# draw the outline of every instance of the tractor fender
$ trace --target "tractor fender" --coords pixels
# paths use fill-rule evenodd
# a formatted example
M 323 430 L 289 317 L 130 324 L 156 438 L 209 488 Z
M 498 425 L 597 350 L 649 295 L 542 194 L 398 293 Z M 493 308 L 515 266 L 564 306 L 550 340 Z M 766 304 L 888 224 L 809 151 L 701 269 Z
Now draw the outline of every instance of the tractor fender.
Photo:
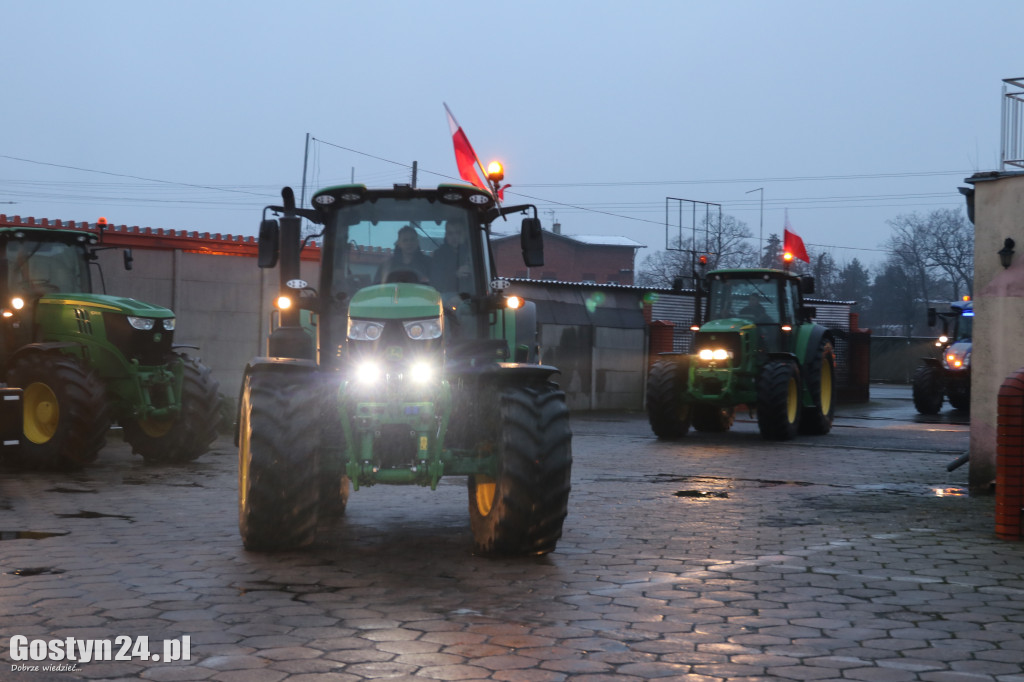
M 241 409 L 243 393 L 246 381 L 249 376 L 257 373 L 274 372 L 300 373 L 311 374 L 319 370 L 316 362 L 312 360 L 296 358 L 267 357 L 262 356 L 251 359 L 247 364 L 243 374 L 243 379 L 239 387 L 236 405 Z M 236 412 L 234 427 L 234 444 L 238 447 L 240 423 L 239 416 Z
M 939 359 L 930 357 L 922 357 L 921 360 L 924 365 L 938 368 L 942 369 L 941 363 Z
M 560 373 L 559 369 L 553 366 L 525 363 L 494 363 L 483 374 L 496 378 L 501 383 L 520 385 L 540 384 L 549 381 L 552 375 Z
M 27 354 L 35 352 L 44 352 L 57 350 L 62 351 L 68 349 L 77 349 L 76 355 L 81 356 L 84 352 L 84 345 L 75 342 L 65 341 L 63 342 L 40 342 L 27 344 L 17 349 L 7 362 L 7 367 L 11 367 L 17 359 Z

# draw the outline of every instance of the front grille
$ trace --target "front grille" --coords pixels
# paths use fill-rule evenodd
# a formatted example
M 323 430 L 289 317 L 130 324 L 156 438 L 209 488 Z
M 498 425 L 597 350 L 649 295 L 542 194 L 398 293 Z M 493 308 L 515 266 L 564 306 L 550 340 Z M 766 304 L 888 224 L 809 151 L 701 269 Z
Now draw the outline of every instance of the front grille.
M 706 348 L 723 348 L 733 353 L 732 365 L 735 367 L 742 364 L 742 343 L 740 334 L 733 332 L 696 332 L 694 336 L 693 348 L 692 352 L 696 353 L 700 350 Z
M 132 327 L 128 322 L 125 315 L 114 313 L 104 313 L 104 322 L 108 341 L 116 347 L 129 360 L 136 360 L 143 366 L 161 365 L 166 363 L 172 347 L 173 332 L 162 329 L 162 321 L 157 319 L 152 330 L 139 330 Z

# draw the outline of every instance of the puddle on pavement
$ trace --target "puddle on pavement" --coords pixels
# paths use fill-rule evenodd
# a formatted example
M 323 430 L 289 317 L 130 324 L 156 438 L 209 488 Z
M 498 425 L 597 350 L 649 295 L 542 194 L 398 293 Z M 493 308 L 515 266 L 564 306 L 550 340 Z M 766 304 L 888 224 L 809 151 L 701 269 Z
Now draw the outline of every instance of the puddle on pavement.
M 678 497 L 702 499 L 723 498 L 729 498 L 728 492 L 718 491 L 694 490 L 682 490 L 674 493 L 674 495 Z
M 54 575 L 66 572 L 62 569 L 50 567 L 27 567 L 25 568 L 21 568 L 10 571 L 10 574 L 23 577 L 43 575 L 48 574 Z
M 116 518 L 132 522 L 134 521 L 133 517 L 124 515 L 108 514 L 84 510 L 80 510 L 79 512 L 72 514 L 56 514 L 54 515 L 60 518 L 82 518 L 86 519 L 109 518 Z
M 69 534 L 69 531 L 55 532 L 29 531 L 0 531 L 0 541 L 8 540 L 27 539 L 37 540 L 61 536 Z
M 71 488 L 59 486 L 54 487 L 46 490 L 46 492 L 65 493 L 72 494 L 93 493 L 97 493 L 96 489 Z
M 938 486 L 934 486 L 929 489 L 934 496 L 939 497 L 950 497 L 969 496 L 969 492 L 966 488 L 951 486 L 942 487 Z

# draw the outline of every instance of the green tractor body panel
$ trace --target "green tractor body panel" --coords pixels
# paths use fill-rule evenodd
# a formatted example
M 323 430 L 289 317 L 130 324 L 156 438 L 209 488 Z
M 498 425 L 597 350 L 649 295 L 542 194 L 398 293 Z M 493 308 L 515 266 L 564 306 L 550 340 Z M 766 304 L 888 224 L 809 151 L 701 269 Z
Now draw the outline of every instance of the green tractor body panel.
M 535 306 L 506 295 L 507 282 L 496 273 L 490 249 L 490 224 L 508 212 L 537 211 L 532 205 L 502 209 L 492 193 L 466 185 L 445 184 L 434 188 L 369 189 L 362 185 L 341 185 L 317 191 L 311 199 L 312 209 L 299 209 L 286 188 L 284 206 L 269 209 L 285 216 L 260 225 L 261 267 L 278 267 L 283 294 L 296 297 L 298 313 L 282 312 L 267 341 L 268 356 L 253 359 L 248 366 L 239 399 L 239 524 L 246 547 L 257 549 L 291 548 L 309 543 L 317 517 L 327 508 L 343 506 L 349 490 L 382 484 L 436 487 L 444 476 L 468 476 L 471 518 L 478 550 L 485 553 L 543 553 L 553 550 L 566 512 L 571 458 L 565 397 L 550 380 L 558 369 L 540 364 Z M 287 291 L 299 281 L 300 217 L 322 226 L 320 281 L 313 287 Z M 271 426 L 279 413 L 322 416 L 319 423 L 291 436 L 279 434 L 290 425 Z M 306 310 L 316 315 L 311 353 L 294 341 Z M 523 250 L 540 248 L 539 220 L 523 219 Z M 265 475 L 296 481 L 284 492 L 262 486 Z M 301 480 L 280 470 L 288 457 L 297 460 L 289 467 L 312 472 Z M 538 432 L 539 452 L 531 451 L 531 432 Z

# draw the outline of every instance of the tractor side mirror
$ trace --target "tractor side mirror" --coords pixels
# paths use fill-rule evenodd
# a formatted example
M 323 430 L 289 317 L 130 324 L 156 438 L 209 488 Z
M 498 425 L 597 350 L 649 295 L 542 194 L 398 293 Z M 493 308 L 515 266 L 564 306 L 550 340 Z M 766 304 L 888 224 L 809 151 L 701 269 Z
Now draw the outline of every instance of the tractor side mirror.
M 931 307 L 927 309 L 927 323 L 929 327 L 934 327 L 937 322 L 937 312 L 936 308 Z
M 133 269 L 133 254 L 131 248 L 126 248 L 123 252 L 123 263 L 125 271 L 129 271 Z
M 279 226 L 277 220 L 262 220 L 260 226 L 258 240 L 258 266 L 261 268 L 271 268 L 275 267 L 278 261 L 279 251 Z
M 813 275 L 800 275 L 800 290 L 802 294 L 815 294 L 815 281 Z
M 543 266 L 544 262 L 543 249 L 543 233 L 540 220 L 537 218 L 524 218 L 522 222 L 521 231 L 521 244 L 524 263 L 527 267 L 536 267 Z

